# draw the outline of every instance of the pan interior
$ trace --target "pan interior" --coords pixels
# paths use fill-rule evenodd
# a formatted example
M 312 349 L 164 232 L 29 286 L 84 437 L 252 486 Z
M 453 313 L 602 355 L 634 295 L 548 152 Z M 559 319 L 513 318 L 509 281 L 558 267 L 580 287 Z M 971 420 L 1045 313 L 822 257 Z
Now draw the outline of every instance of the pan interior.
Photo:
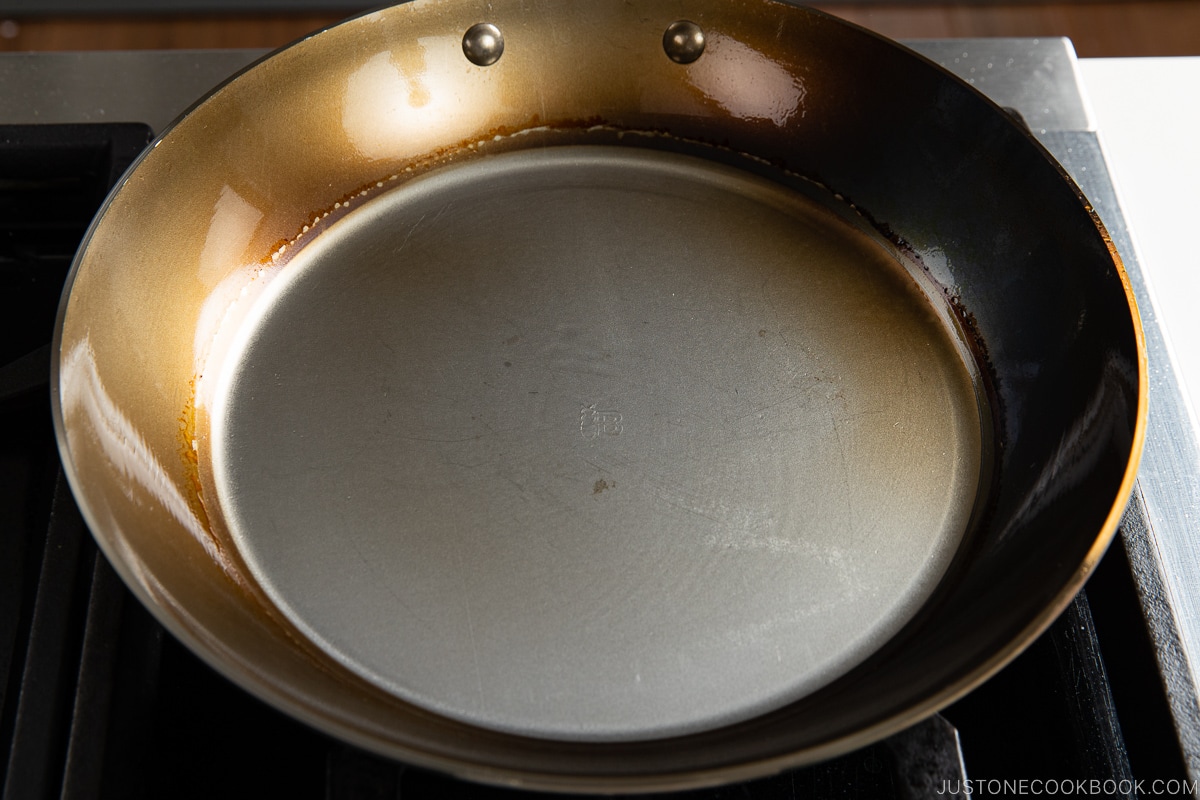
M 366 202 L 303 248 L 262 293 L 222 366 L 212 413 L 212 472 L 222 516 L 255 578 L 299 630 L 351 670 L 415 704 L 469 723 L 535 737 L 603 741 L 647 739 L 704 730 L 760 714 L 816 690 L 864 659 L 902 626 L 929 596 L 958 547 L 976 498 L 981 466 L 981 417 L 971 372 L 945 313 L 878 241 L 821 203 L 764 178 L 695 158 L 626 148 L 578 146 L 519 152 L 447 167 Z

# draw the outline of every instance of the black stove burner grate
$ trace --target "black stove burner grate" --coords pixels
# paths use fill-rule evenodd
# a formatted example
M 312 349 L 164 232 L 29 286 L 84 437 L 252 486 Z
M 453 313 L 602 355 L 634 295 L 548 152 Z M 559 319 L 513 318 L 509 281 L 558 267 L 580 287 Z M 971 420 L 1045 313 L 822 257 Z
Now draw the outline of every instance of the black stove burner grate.
M 62 475 L 47 404 L 50 340 L 61 287 L 75 249 L 109 188 L 149 141 L 150 129 L 140 125 L 0 126 L 0 745 L 4 799 L 283 797 L 361 800 L 368 798 L 516 798 L 526 793 L 477 785 L 395 763 L 333 740 L 269 708 L 216 674 L 170 637 L 130 595 L 93 543 Z M 1184 779 L 1185 770 L 1128 565 L 1119 545 L 1107 556 L 1088 588 L 1054 626 L 1000 675 L 936 717 L 889 739 L 832 761 L 746 784 L 671 795 L 680 798 L 913 798 L 954 796 L 966 776 L 990 781 Z

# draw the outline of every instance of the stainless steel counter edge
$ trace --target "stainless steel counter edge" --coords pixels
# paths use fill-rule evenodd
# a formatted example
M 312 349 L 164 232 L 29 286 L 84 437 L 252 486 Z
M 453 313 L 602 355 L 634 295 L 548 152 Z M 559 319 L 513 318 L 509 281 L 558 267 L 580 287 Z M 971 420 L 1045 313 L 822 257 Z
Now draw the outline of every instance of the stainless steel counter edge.
M 159 132 L 222 80 L 269 52 L 264 50 L 196 50 L 190 51 L 113 51 L 50 53 L 0 53 L 0 124 L 131 122 L 142 122 Z
M 1071 43 L 1064 39 L 913 40 L 909 46 L 964 78 L 1003 106 L 1017 109 L 1034 133 L 1074 177 L 1099 213 L 1123 258 L 1141 310 L 1150 360 L 1150 421 L 1138 484 L 1121 530 L 1125 549 L 1132 561 L 1191 778 L 1200 778 L 1200 714 L 1193 665 L 1200 663 L 1200 540 L 1193 536 L 1191 510 L 1200 508 L 1200 445 L 1167 348 L 1140 261 L 1119 206 L 1077 76 L 1077 64 Z M 160 131 L 214 85 L 266 53 L 261 50 L 0 54 L 0 123 L 31 123 L 141 121 Z

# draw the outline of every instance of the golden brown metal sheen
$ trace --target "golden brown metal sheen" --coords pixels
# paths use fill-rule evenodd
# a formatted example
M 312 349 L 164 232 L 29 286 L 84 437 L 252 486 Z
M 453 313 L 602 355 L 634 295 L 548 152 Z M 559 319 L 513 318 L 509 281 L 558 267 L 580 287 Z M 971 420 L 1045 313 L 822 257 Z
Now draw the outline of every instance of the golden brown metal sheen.
M 355 18 L 273 54 L 222 86 L 175 124 L 138 163 L 96 221 L 77 260 L 60 314 L 53 385 L 56 424 L 70 482 L 93 533 L 123 578 L 174 634 L 241 686 L 317 727 L 394 758 L 483 781 L 561 791 L 620 792 L 678 789 L 745 779 L 834 756 L 902 729 L 957 698 L 996 671 L 1051 622 L 1082 584 L 1113 535 L 1136 472 L 1146 418 L 1146 371 L 1138 324 L 1121 266 L 1074 188 L 1034 141 L 974 90 L 908 50 L 831 17 L 770 0 L 649 2 L 549 0 L 416 1 Z M 826 192 L 951 309 L 981 373 L 980 403 L 994 433 L 973 515 L 946 577 L 915 618 L 867 660 L 825 688 L 760 717 L 685 737 L 619 742 L 537 740 L 467 725 L 400 700 L 353 673 L 292 626 L 254 579 L 233 541 L 211 472 L 211 428 L 221 368 L 258 299 L 297 255 L 360 205 L 433 170 L 514 151 L 591 143 L 680 153 L 736 167 L 801 190 Z M 689 46 L 673 64 L 663 33 L 681 20 L 694 20 Z M 473 36 L 482 19 L 504 35 Z

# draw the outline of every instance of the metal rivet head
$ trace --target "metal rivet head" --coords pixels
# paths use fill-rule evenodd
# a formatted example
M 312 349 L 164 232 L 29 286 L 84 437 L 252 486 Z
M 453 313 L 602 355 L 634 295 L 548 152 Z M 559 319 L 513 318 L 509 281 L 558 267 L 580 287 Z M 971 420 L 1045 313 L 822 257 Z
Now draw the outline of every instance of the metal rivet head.
M 504 46 L 504 39 L 499 29 L 491 23 L 478 23 L 469 28 L 464 35 L 462 41 L 463 52 L 469 61 L 478 66 L 489 66 L 497 62 L 503 54 Z
M 667 27 L 663 37 L 663 46 L 666 53 L 671 60 L 680 64 L 688 64 L 697 60 L 704 51 L 706 42 L 704 32 L 698 24 L 687 20 L 679 20 Z

